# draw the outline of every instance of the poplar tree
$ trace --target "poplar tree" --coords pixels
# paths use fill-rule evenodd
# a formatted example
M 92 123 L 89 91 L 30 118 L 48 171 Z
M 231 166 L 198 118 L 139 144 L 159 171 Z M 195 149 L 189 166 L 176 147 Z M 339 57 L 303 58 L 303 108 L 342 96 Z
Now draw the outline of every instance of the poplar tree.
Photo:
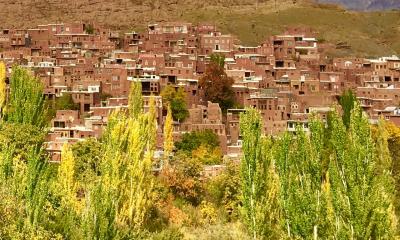
M 12 73 L 10 81 L 10 94 L 9 101 L 5 118 L 7 122 L 17 123 L 24 124 L 29 124 L 41 128 L 45 127 L 46 123 L 46 114 L 45 99 L 43 96 L 43 86 L 41 82 L 37 79 L 29 74 L 26 70 L 21 67 L 15 67 L 12 69 Z
M 132 82 L 130 86 L 129 100 L 128 105 L 129 113 L 133 118 L 137 118 L 143 111 L 143 106 L 142 91 L 142 87 L 141 82 Z
M 57 224 L 60 229 L 64 237 L 71 238 L 78 238 L 82 236 L 78 235 L 79 231 L 79 218 L 83 207 L 77 197 L 78 185 L 74 178 L 75 172 L 75 162 L 72 150 L 68 145 L 69 144 L 64 144 L 62 148 L 61 155 L 61 161 L 59 166 L 56 181 L 55 179 L 54 193 L 59 199 L 59 205 L 57 211 Z
M 164 126 L 164 164 L 167 165 L 168 165 L 170 154 L 171 156 L 174 147 L 173 134 L 173 123 L 172 112 L 170 106 L 168 105 L 167 115 L 166 118 Z
M 330 178 L 335 219 L 335 237 L 339 239 L 392 239 L 394 235 L 396 220 L 393 216 L 393 196 L 394 192 L 391 174 L 388 167 L 391 162 L 388 152 L 385 133 L 380 130 L 378 140 L 375 144 L 371 136 L 371 130 L 367 117 L 364 116 L 357 103 L 351 113 L 349 129 L 347 132 L 344 123 L 336 117 L 333 122 L 333 129 L 332 140 L 333 152 L 329 167 L 329 172 Z
M 47 219 L 44 207 L 46 202 L 46 197 L 49 191 L 50 171 L 48 165 L 48 160 L 45 156 L 42 147 L 44 139 L 32 141 L 33 145 L 29 146 L 22 152 L 18 151 L 19 144 L 11 139 L 9 143 L 1 149 L 1 157 L 0 164 L 2 168 L 2 174 L 1 185 L 9 189 L 9 196 L 16 205 L 15 212 L 15 217 L 10 225 L 15 227 L 10 233 L 11 238 L 29 238 L 36 237 L 38 233 L 42 231 Z M 43 93 L 43 87 L 39 80 L 35 79 L 25 70 L 20 67 L 14 67 L 10 83 L 10 96 L 7 107 L 7 111 L 3 111 L 4 116 L 1 120 L 1 124 L 10 127 L 37 129 L 41 132 L 46 124 L 44 115 L 45 111 Z M 37 138 L 37 136 L 28 136 L 29 138 Z M 26 139 L 29 143 L 30 139 Z
M 240 127 L 243 138 L 243 156 L 241 166 L 242 188 L 242 197 L 244 216 L 244 220 L 253 239 L 258 239 L 279 238 L 281 234 L 280 229 L 280 223 L 279 184 L 279 178 L 275 171 L 275 165 L 272 159 L 272 154 L 271 149 L 272 143 L 270 139 L 266 139 L 262 137 L 261 132 L 262 127 L 260 114 L 254 109 L 247 109 L 246 113 L 241 115 Z
M 4 108 L 6 101 L 6 81 L 5 83 L 6 77 L 6 67 L 4 63 L 2 62 L 0 62 L 0 116 L 4 115 L 3 114 Z
M 281 198 L 285 221 L 283 227 L 289 237 L 298 238 L 312 238 L 317 239 L 322 235 L 324 235 L 325 217 L 323 210 L 324 201 L 321 188 L 322 188 L 321 175 L 322 170 L 321 157 L 321 153 L 323 141 L 322 135 L 323 131 L 322 125 L 317 122 L 311 122 L 310 126 L 311 130 L 310 136 L 307 136 L 302 128 L 298 127 L 297 128 L 295 137 L 287 133 L 275 143 L 279 146 L 276 149 L 276 159 L 279 171 L 279 177 L 281 180 Z
M 91 239 L 135 238 L 141 232 L 150 203 L 153 186 L 152 173 L 152 161 L 155 145 L 156 124 L 155 117 L 155 104 L 153 96 L 150 100 L 150 108 L 147 114 L 132 107 L 134 115 L 130 110 L 128 114 L 121 110 L 117 110 L 110 116 L 107 128 L 103 140 L 102 158 L 100 162 L 100 168 L 101 176 L 98 182 L 89 193 L 87 200 L 88 204 L 85 215 L 85 229 L 86 238 Z M 135 97 L 135 101 L 141 100 L 141 94 Z M 133 104 L 129 106 L 137 106 L 140 104 Z M 129 103 L 135 103 L 131 99 Z
M 357 100 L 356 97 L 351 89 L 348 89 L 347 91 L 346 89 L 340 98 L 339 102 L 342 107 L 343 112 L 342 116 L 343 122 L 347 129 L 350 125 L 350 121 L 352 110 L 354 109 L 356 100 Z

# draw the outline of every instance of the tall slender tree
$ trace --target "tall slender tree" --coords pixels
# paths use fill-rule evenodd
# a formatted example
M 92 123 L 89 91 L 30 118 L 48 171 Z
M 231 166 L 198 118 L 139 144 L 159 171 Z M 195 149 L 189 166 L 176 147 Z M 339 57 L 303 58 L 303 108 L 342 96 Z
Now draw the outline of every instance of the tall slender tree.
M 261 134 L 262 127 L 260 114 L 254 109 L 247 109 L 246 113 L 241 115 L 240 127 L 243 138 L 243 156 L 241 165 L 242 187 L 242 196 L 244 215 L 243 217 L 253 239 L 267 239 L 268 237 L 277 238 L 281 237 L 280 226 L 279 188 L 279 178 L 275 171 L 275 166 L 270 149 L 272 145 L 271 140 L 263 138 Z
M 167 165 L 168 165 L 169 159 L 174 147 L 173 134 L 173 123 L 172 112 L 170 106 L 168 106 L 167 114 L 164 126 L 164 164 Z
M 0 62 L 0 116 L 2 116 L 4 109 L 4 108 L 6 101 L 6 81 L 5 83 L 6 77 L 6 67 L 4 63 L 2 62 Z
M 27 70 L 20 67 L 13 67 L 10 82 L 10 94 L 9 101 L 5 118 L 7 122 L 26 124 L 30 124 L 37 127 L 41 128 L 45 127 L 47 123 L 46 116 L 47 112 L 46 108 L 45 99 L 43 96 L 43 86 L 40 81 L 29 74 Z
M 100 169 L 101 175 L 99 181 L 88 194 L 85 225 L 85 229 L 86 238 L 93 239 L 135 238 L 142 229 L 148 209 L 150 204 L 151 194 L 153 186 L 152 175 L 152 161 L 155 145 L 156 124 L 155 117 L 155 106 L 154 97 L 150 101 L 150 108 L 147 114 L 137 109 L 139 98 L 141 101 L 141 94 L 138 95 L 134 95 L 135 101 L 130 100 L 130 107 L 133 106 L 127 115 L 124 111 L 116 111 L 110 117 L 107 128 L 103 140 L 102 158 L 100 162 Z
M 355 106 L 355 104 L 356 98 L 351 89 L 347 89 L 349 90 L 344 91 L 341 97 L 340 98 L 339 102 L 342 107 L 343 112 L 342 116 L 343 122 L 347 129 L 348 127 L 349 129 L 350 123 L 351 113 Z
M 333 158 L 330 165 L 330 171 L 333 201 L 336 213 L 336 227 L 339 238 L 368 239 L 389 239 L 393 238 L 393 225 L 395 225 L 393 218 L 389 214 L 393 199 L 392 198 L 394 190 L 392 181 L 386 165 L 380 162 L 389 162 L 387 145 L 381 144 L 386 140 L 378 141 L 377 146 L 372 139 L 370 126 L 367 119 L 360 110 L 360 106 L 357 103 L 351 114 L 349 129 L 346 134 L 344 125 L 339 121 L 335 122 L 335 128 L 333 136 L 334 149 Z M 384 133 L 379 138 L 385 139 Z
M 128 105 L 129 113 L 133 118 L 137 118 L 139 115 L 139 114 L 143 112 L 143 106 L 142 91 L 142 87 L 141 82 L 132 82 L 130 86 L 129 101 Z

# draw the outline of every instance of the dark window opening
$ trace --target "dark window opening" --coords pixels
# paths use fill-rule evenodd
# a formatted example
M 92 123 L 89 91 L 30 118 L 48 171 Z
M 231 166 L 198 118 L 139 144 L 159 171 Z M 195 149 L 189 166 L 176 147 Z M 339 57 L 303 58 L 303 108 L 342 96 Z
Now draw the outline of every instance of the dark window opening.
M 84 112 L 89 112 L 90 110 L 90 104 L 84 104 Z

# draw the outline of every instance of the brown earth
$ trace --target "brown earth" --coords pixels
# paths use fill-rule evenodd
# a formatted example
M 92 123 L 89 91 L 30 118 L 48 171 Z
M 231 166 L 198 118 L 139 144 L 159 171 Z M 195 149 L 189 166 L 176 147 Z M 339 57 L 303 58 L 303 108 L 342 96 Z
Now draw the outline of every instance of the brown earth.
M 320 33 L 319 39 L 336 45 L 342 42 L 346 43 L 346 48 L 336 50 L 339 55 L 377 56 L 400 53 L 400 11 L 370 12 L 354 12 L 332 5 L 311 3 L 312 0 L 106 0 L 0 0 L 0 28 L 19 28 L 34 27 L 39 24 L 63 22 L 96 22 L 116 30 L 127 31 L 135 30 L 142 31 L 148 23 L 171 21 L 183 21 L 197 23 L 202 22 L 215 23 L 223 32 L 235 34 L 244 44 L 257 45 L 270 35 L 282 33 L 285 28 L 295 26 L 310 26 Z

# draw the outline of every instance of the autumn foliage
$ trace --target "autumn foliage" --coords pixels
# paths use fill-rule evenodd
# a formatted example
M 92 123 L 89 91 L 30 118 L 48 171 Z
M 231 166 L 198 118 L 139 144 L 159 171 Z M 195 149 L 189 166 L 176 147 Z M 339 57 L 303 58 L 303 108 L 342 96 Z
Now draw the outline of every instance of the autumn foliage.
M 212 61 L 207 67 L 204 75 L 199 81 L 199 85 L 203 91 L 204 101 L 210 101 L 215 103 L 219 103 L 220 106 L 224 113 L 228 109 L 233 107 L 235 103 L 234 93 L 232 87 L 234 82 L 234 78 L 228 77 L 223 67 L 220 63 L 216 61 Z

